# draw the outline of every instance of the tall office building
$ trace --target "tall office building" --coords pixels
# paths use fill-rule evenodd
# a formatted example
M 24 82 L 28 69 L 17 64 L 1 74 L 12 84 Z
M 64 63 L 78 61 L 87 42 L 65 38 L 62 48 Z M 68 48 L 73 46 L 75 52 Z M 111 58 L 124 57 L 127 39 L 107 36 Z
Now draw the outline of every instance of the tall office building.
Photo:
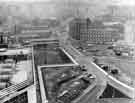
M 111 43 L 115 41 L 116 41 L 121 38 L 120 35 L 120 34 L 119 30 L 115 28 L 109 27 L 105 25 L 100 21 L 94 21 L 94 22 L 87 18 L 88 19 L 75 19 L 70 23 L 69 28 L 69 35 L 74 39 L 87 42 L 91 43 L 102 44 Z
M 69 33 L 71 37 L 77 40 L 80 40 L 80 26 L 83 22 L 82 23 L 80 22 L 84 20 L 78 19 L 74 19 L 69 25 Z M 84 21 L 85 23 L 85 20 Z

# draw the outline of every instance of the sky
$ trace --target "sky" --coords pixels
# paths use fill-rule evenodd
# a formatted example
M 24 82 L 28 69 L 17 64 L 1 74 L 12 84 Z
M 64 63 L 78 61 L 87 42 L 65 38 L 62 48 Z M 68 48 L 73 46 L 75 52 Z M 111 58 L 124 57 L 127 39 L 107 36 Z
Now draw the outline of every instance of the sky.
M 132 5 L 130 6 L 135 5 L 135 0 L 109 0 L 110 3 L 113 3 L 119 5 Z M 29 2 L 38 1 L 36 2 L 41 1 L 47 2 L 50 1 L 60 1 L 58 0 L 0 0 L 0 1 L 9 2 L 9 1 L 12 2 L 10 1 L 21 2 Z M 100 2 L 100 3 L 104 1 L 105 3 L 107 1 L 108 3 L 108 0 L 94 0 L 95 1 L 92 0 L 83 0 L 81 1 L 87 2 L 93 1 L 92 2 L 96 1 L 97 3 Z M 82 0 L 78 0 L 79 1 L 80 1 Z M 77 0 L 75 0 L 76 2 Z M 64 1 L 65 0 L 63 0 L 63 1 Z M 66 0 L 66 1 L 67 1 L 68 0 Z M 73 1 L 74 1 L 74 0 L 73 0 Z
M 113 2 L 119 5 L 135 5 L 135 0 L 112 0 Z
M 52 0 L 0 0 L 0 1 L 4 2 L 2 1 L 7 2 L 11 1 L 10 2 L 12 1 L 19 2 L 28 2 L 39 1 L 43 1 L 47 2 Z

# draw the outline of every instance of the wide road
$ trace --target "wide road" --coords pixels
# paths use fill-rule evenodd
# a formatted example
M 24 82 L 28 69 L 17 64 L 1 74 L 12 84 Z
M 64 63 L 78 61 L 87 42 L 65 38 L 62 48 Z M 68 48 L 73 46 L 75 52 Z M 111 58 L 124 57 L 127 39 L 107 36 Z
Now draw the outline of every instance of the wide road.
M 82 65 L 86 65 L 85 66 L 90 74 L 91 73 L 92 73 L 96 75 L 98 80 L 98 83 L 101 85 L 106 85 L 106 80 L 103 80 L 103 78 L 101 78 L 101 76 L 100 72 L 97 71 L 94 66 L 93 66 L 91 61 L 92 61 L 90 57 L 89 56 L 85 56 L 72 46 L 70 45 L 67 46 L 67 44 L 65 48 L 67 50 L 69 54 L 71 54 L 78 63 Z
M 85 101 L 82 103 L 135 103 L 135 102 L 134 100 L 122 99 L 117 99 L 119 98 L 115 99 L 110 99 L 106 100 L 108 99 L 102 100 L 98 100 L 96 99 L 97 97 L 98 96 L 102 93 L 106 85 L 106 77 L 104 77 L 100 74 L 101 73 L 97 71 L 92 64 L 91 59 L 89 56 L 80 55 L 80 53 L 78 53 L 78 56 L 77 53 L 78 51 L 75 50 L 71 48 L 68 48 L 67 50 L 70 54 L 74 55 L 74 57 L 77 61 L 79 64 L 84 65 L 85 65 L 86 69 L 87 67 L 88 72 L 89 72 L 96 75 L 98 80 L 96 88 L 95 87 L 92 91 L 91 90 L 85 98 L 84 97 Z M 68 47 L 70 47 L 69 45 Z

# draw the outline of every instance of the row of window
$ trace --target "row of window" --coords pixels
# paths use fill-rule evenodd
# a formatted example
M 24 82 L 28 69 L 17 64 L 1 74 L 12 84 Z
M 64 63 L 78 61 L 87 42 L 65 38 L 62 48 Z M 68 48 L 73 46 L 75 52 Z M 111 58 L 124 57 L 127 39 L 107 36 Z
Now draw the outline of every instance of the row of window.
M 111 33 L 118 33 L 115 31 L 110 31 L 102 30 L 94 29 L 96 30 L 92 29 L 90 29 L 84 28 L 86 29 L 81 29 L 78 27 L 74 27 L 76 28 L 70 28 L 70 31 L 74 31 L 72 32 L 77 31 L 84 32 L 95 33 L 104 34 L 108 33 L 106 34 Z
M 117 34 L 115 32 L 105 31 L 95 31 L 87 30 L 89 31 L 85 30 L 80 30 L 81 33 L 85 33 L 94 34 Z
M 86 38 L 82 38 L 82 40 L 86 40 L 93 41 L 113 41 L 113 39 L 92 39 Z
M 102 37 L 96 36 L 92 36 L 82 35 L 79 37 L 84 38 L 86 38 L 95 39 L 93 38 L 98 39 L 114 39 L 114 38 L 110 36 Z
M 83 37 L 79 37 L 82 39 L 87 39 L 91 40 L 95 39 L 100 40 L 107 40 L 105 39 L 109 40 L 114 38 L 93 38 Z
M 79 35 L 90 37 L 105 37 L 103 38 L 108 37 L 112 37 L 112 35 L 108 35 L 102 34 L 104 35 L 92 34 L 81 34 Z
M 113 39 L 115 39 L 110 36 L 107 36 L 103 37 L 95 35 L 95 36 L 86 35 L 82 35 L 79 37 L 83 40 L 98 40 L 107 41 L 111 41 Z

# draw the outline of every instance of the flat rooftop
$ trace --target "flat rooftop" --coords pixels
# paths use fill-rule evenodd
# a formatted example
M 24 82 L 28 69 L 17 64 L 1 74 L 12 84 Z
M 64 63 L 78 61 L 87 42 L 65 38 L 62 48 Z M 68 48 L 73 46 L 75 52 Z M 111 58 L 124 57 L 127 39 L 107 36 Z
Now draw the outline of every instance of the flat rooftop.
M 18 49 L 14 48 L 15 49 L 8 49 L 5 51 L 4 52 L 0 52 L 0 56 L 7 55 L 18 55 L 22 53 L 24 54 L 28 54 L 31 53 L 31 48 L 22 48 Z
M 21 90 L 21 88 L 24 88 L 31 84 L 33 81 L 33 71 L 31 53 L 31 49 L 29 47 L 29 51 L 28 49 L 24 49 L 19 50 L 19 52 L 19 53 L 23 51 L 23 54 L 16 54 L 16 52 L 18 52 L 18 50 L 12 50 L 8 56 L 8 54 L 6 50 L 6 56 L 7 56 L 3 62 L 1 59 L 0 66 L 0 98 L 4 97 L 2 96 L 11 95 L 9 94 L 18 91 L 16 90 Z M 0 55 L 1 57 L 5 55 Z M 16 55 L 16 60 L 14 60 L 15 58 Z M 26 52 L 24 51 L 26 50 Z
M 78 84 L 85 87 L 87 85 L 87 88 L 83 89 L 85 90 L 86 89 L 90 86 L 92 82 L 88 85 L 89 84 L 86 84 L 82 81 L 79 80 L 79 77 L 83 76 L 84 72 L 84 70 L 83 72 L 80 66 L 70 65 L 49 65 L 45 66 L 39 66 L 38 69 L 39 78 L 40 84 L 41 94 L 42 100 L 46 100 L 50 103 L 55 103 L 57 101 L 58 97 L 57 97 L 60 92 L 60 91 L 67 90 L 71 87 L 76 84 L 73 83 L 80 83 Z M 81 97 L 78 97 L 85 92 L 81 92 L 81 94 L 80 94 L 76 97 L 76 99 Z M 73 99 L 75 95 L 76 94 L 71 95 L 71 99 L 73 95 Z M 71 100 L 72 103 L 76 102 L 73 100 Z M 60 84 L 62 80 L 62 85 L 59 84 L 59 82 Z M 67 94 L 68 96 L 70 95 L 68 94 Z M 77 90 L 76 92 L 78 92 Z M 65 103 L 64 101 L 63 103 Z M 71 85 L 72 83 L 72 86 Z M 78 87 L 79 89 L 79 86 Z M 64 99 L 64 96 L 63 97 Z M 65 98 L 66 100 L 66 97 Z
M 42 65 L 57 64 L 74 64 L 76 63 L 73 59 L 64 49 L 60 48 L 58 44 L 56 43 L 52 43 L 46 44 L 46 43 L 44 44 L 38 44 L 38 46 L 34 45 L 34 58 L 36 62 L 34 62 L 38 65 Z

